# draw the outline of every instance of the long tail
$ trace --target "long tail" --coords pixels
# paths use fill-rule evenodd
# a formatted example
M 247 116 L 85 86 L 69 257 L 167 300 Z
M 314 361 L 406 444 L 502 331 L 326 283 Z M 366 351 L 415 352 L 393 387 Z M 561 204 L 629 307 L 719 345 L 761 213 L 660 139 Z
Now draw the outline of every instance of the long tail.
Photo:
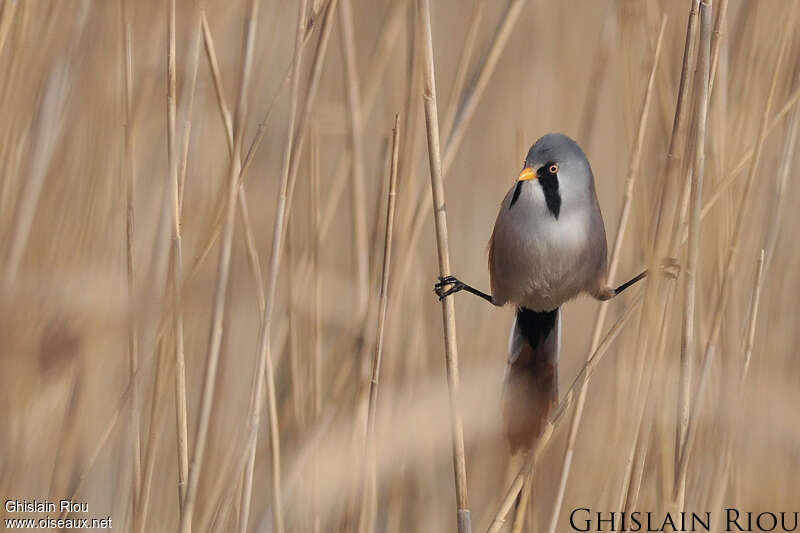
M 537 312 L 521 307 L 517 311 L 509 341 L 509 352 L 503 391 L 503 406 L 504 430 L 513 454 L 521 449 L 526 451 L 531 448 L 543 429 L 549 415 L 558 398 L 558 360 L 560 348 L 560 308 L 544 312 Z

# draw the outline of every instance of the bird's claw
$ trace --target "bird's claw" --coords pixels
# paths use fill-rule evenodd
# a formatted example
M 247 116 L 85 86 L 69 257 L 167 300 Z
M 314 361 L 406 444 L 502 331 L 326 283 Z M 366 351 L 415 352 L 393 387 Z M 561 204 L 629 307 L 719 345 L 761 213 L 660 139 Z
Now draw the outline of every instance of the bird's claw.
M 661 266 L 662 273 L 667 277 L 673 279 L 677 279 L 679 273 L 681 269 L 680 264 L 677 258 L 671 257 L 667 257 L 662 261 Z
M 462 289 L 463 283 L 453 276 L 447 276 L 443 277 L 439 276 L 438 281 L 434 286 L 434 290 L 440 301 L 446 297 Z M 444 289 L 449 286 L 451 287 L 448 289 Z

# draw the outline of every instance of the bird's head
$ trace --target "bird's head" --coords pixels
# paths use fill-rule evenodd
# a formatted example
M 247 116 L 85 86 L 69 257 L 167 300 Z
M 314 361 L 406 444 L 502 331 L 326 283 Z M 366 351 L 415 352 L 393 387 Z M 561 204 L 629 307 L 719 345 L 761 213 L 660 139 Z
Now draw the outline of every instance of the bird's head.
M 522 170 L 517 178 L 516 191 L 520 191 L 523 185 L 528 184 L 541 188 L 549 210 L 557 219 L 563 205 L 579 205 L 586 201 L 593 201 L 595 196 L 592 171 L 584 153 L 574 140 L 565 135 L 557 133 L 550 133 L 540 138 L 529 150 L 524 162 Z

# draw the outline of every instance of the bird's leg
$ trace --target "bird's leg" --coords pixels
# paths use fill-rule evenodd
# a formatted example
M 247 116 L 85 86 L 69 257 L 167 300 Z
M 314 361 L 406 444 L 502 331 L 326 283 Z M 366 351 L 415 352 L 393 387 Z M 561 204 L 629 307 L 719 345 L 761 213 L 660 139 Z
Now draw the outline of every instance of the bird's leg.
M 622 284 L 615 289 L 606 288 L 598 295 L 598 299 L 605 300 L 612 298 L 618 295 L 628 288 L 644 278 L 648 275 L 648 270 L 645 270 L 633 278 Z M 665 258 L 661 265 L 661 269 L 665 275 L 673 279 L 677 278 L 680 266 L 676 258 Z
M 623 292 L 626 289 L 633 285 L 647 276 L 648 272 L 649 271 L 645 270 L 633 278 L 622 284 L 613 290 L 612 296 L 616 296 Z
M 492 304 L 496 305 L 492 296 L 485 293 L 459 280 L 455 276 L 438 277 L 438 281 L 434 286 L 434 291 L 441 300 L 450 295 L 463 290 L 478 296 Z M 444 288 L 450 286 L 448 289 Z

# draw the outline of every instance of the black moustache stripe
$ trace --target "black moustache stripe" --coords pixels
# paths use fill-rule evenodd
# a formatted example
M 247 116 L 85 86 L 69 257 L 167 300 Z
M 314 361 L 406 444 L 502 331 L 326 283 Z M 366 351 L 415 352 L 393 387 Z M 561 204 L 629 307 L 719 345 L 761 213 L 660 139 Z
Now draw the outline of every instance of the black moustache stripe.
M 545 197 L 547 207 L 551 214 L 557 219 L 559 216 L 561 204 L 557 175 L 553 174 L 547 174 L 536 180 L 542 187 Z M 511 209 L 519 198 L 524 181 L 518 181 L 515 186 L 511 201 L 508 208 Z
M 537 180 L 542 187 L 548 209 L 555 218 L 558 219 L 561 205 L 561 198 L 559 192 L 558 178 L 556 174 L 545 174 Z
M 523 182 L 519 180 L 516 184 L 511 201 L 509 206 L 509 210 L 514 205 L 518 198 L 520 194 L 521 188 Z

